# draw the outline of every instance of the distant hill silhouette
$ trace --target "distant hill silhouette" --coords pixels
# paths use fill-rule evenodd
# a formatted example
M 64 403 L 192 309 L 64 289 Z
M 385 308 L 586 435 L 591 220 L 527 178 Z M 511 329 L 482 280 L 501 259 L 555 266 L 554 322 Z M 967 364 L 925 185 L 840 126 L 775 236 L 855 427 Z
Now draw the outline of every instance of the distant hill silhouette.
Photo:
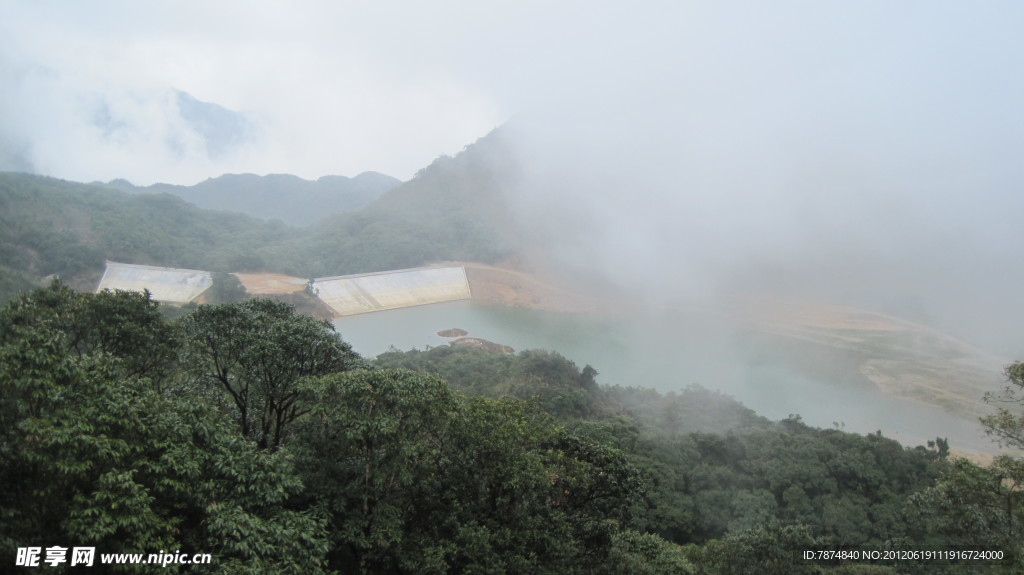
M 237 212 L 264 219 L 278 219 L 291 226 L 304 226 L 313 224 L 330 215 L 357 210 L 401 183 L 398 179 L 374 172 L 365 172 L 353 178 L 335 175 L 322 177 L 315 181 L 306 180 L 293 175 L 275 174 L 260 176 L 253 174 L 228 174 L 215 178 L 211 178 L 192 186 L 161 184 L 139 187 L 124 180 L 114 180 L 105 185 L 129 193 L 169 193 L 205 209 Z

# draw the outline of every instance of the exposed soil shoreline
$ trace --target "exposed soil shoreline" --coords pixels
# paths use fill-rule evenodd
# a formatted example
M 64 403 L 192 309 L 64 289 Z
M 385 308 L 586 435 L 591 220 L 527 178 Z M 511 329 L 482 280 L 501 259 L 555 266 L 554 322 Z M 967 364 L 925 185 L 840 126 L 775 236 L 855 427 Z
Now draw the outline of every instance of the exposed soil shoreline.
M 575 289 L 550 283 L 528 272 L 507 267 L 469 262 L 455 262 L 465 268 L 474 300 L 511 307 L 568 313 L 604 314 L 627 311 L 629 306 L 606 298 L 581 293 Z

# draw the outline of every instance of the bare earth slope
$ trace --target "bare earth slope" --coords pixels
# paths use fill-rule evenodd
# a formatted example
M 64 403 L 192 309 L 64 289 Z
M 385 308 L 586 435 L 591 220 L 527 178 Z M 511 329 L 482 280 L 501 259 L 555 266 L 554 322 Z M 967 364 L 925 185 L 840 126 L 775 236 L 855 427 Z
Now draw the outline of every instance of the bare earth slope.
M 1001 369 L 1010 360 L 997 357 L 948 335 L 922 325 L 878 313 L 822 303 L 794 302 L 749 298 L 737 305 L 739 312 L 750 325 L 763 332 L 814 342 L 847 352 L 858 359 L 860 373 L 887 394 L 939 406 L 949 412 L 973 419 L 988 412 L 982 400 L 984 393 L 996 389 L 1002 380 Z

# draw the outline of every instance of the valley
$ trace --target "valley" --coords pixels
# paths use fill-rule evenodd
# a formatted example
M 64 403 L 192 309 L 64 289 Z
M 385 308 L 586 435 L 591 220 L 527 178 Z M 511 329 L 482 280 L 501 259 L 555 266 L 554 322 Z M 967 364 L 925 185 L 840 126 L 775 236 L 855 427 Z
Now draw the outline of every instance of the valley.
M 755 2 L 551 3 L 132 3 L 1 3 L 0 231 L 0 559 L 21 568 L 50 564 L 53 572 L 142 573 L 157 560 L 174 572 L 397 575 L 937 575 L 1024 574 L 1024 312 L 1022 255 L 1024 90 L 1018 74 L 1024 4 Z

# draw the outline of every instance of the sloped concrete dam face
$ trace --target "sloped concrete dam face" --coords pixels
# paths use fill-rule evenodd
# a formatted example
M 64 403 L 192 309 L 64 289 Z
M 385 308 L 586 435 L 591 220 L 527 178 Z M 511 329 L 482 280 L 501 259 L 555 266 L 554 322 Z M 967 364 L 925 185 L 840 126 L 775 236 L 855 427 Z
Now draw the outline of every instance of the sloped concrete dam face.
M 419 268 L 386 272 L 322 278 L 314 280 L 312 287 L 317 296 L 341 316 L 458 300 L 471 298 L 471 293 L 464 266 Z
M 153 300 L 177 304 L 189 303 L 212 285 L 211 273 L 205 271 L 126 264 L 107 261 L 104 273 L 96 292 L 106 289 L 116 290 L 137 291 L 141 292 L 148 289 Z

